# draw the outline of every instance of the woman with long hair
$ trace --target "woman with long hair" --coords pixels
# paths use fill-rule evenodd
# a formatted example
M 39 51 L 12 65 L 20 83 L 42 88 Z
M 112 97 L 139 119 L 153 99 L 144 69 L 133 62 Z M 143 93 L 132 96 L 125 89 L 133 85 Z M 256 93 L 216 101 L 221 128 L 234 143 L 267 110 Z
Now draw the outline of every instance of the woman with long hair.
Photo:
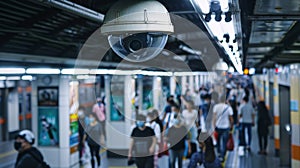
M 268 143 L 268 135 L 269 131 L 268 129 L 271 124 L 271 120 L 269 114 L 269 112 L 266 106 L 264 101 L 260 100 L 257 106 L 258 115 L 257 124 L 257 128 L 259 143 L 259 147 L 260 149 L 258 153 L 266 155 L 267 154 L 266 150 Z

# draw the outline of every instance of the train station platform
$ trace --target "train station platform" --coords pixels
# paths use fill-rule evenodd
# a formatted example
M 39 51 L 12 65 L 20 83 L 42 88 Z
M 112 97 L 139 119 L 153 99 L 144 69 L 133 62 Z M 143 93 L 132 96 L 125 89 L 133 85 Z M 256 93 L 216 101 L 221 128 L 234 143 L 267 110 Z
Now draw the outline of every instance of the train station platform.
M 252 137 L 251 152 L 245 152 L 243 156 L 240 156 L 238 152 L 238 141 L 237 137 L 238 137 L 237 131 L 234 135 L 235 143 L 235 149 L 231 152 L 227 152 L 227 156 L 225 161 L 223 165 L 226 168 L 286 168 L 280 165 L 280 158 L 275 156 L 274 144 L 274 140 L 269 138 L 269 142 L 267 150 L 268 154 L 266 155 L 258 155 L 258 140 L 255 126 L 252 130 Z M 5 142 L 0 142 L 0 168 L 13 168 L 17 153 L 13 148 L 13 141 L 9 141 Z M 133 168 L 136 166 L 127 166 L 127 158 L 108 158 L 106 150 L 101 150 L 101 168 Z M 84 163 L 80 168 L 91 168 L 90 162 L 89 158 L 85 158 Z M 187 168 L 189 161 L 187 158 L 183 163 L 185 168 Z M 168 156 L 162 157 L 163 161 L 168 162 Z M 204 166 L 199 166 L 197 167 L 201 168 Z

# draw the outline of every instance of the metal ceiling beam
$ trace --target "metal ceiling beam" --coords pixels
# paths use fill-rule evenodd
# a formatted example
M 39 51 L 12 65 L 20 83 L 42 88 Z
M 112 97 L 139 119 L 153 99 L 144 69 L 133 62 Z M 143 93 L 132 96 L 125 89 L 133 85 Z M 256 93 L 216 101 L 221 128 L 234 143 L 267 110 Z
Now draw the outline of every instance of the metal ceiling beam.
M 291 14 L 278 14 L 272 15 L 268 14 L 270 15 L 254 15 L 248 16 L 248 19 L 251 21 L 295 21 L 300 20 L 300 15 L 298 14 L 299 15 L 293 14 L 295 15 Z
M 250 43 L 249 45 L 248 43 L 248 48 L 252 48 L 267 47 L 276 47 L 284 45 L 280 43 Z
M 54 7 L 62 10 L 67 11 L 74 14 L 90 20 L 100 23 L 102 23 L 104 19 L 104 15 L 95 11 L 82 6 L 75 3 L 71 2 L 67 0 L 39 0 L 42 2 L 50 5 Z
M 47 18 L 51 18 L 52 16 L 56 15 L 57 11 L 52 9 L 47 9 L 42 12 L 32 16 L 31 18 L 24 20 L 26 21 L 21 22 L 14 27 L 19 28 L 29 29 L 30 28 L 36 23 Z M 4 44 L 8 42 L 11 38 L 15 36 L 18 33 L 7 33 L 6 35 L 1 37 L 0 40 L 0 47 Z
M 58 27 L 48 33 L 51 37 L 56 37 L 58 33 L 59 33 L 63 30 L 69 27 L 75 23 L 78 24 L 83 24 L 85 21 L 80 18 L 77 18 L 73 19 L 62 24 Z M 29 52 L 33 54 L 37 53 L 35 52 L 44 44 L 40 41 L 39 41 L 35 43 L 34 43 L 32 47 L 33 48 L 30 48 Z
M 293 45 L 288 47 L 287 46 L 286 50 L 299 50 L 300 52 L 300 46 L 295 46 Z
M 256 66 L 256 68 L 258 68 L 269 60 L 270 60 L 280 54 L 284 49 L 289 47 L 289 46 L 293 45 L 293 43 L 297 41 L 300 33 L 300 22 L 298 21 L 297 21 L 290 30 L 286 33 L 285 37 L 281 40 L 282 46 L 274 47 L 274 49 L 269 52 L 265 55 L 264 59 L 261 60 Z
M 243 54 L 242 65 L 243 67 L 247 67 L 247 51 L 250 38 L 252 23 L 252 21 L 248 19 L 248 15 L 249 16 L 253 15 L 254 8 L 255 6 L 256 0 L 247 0 L 249 1 L 242 0 L 238 0 L 241 12 L 241 26 L 243 34 L 242 43 L 243 44 L 242 48 Z
M 248 52 L 247 55 L 264 55 L 268 53 L 269 52 Z

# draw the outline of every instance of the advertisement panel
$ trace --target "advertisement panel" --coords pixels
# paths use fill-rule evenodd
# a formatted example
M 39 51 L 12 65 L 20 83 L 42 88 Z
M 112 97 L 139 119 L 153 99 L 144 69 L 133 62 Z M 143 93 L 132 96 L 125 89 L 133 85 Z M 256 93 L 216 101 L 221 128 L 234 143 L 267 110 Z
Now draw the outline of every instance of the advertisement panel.
M 58 112 L 58 108 L 56 107 L 39 107 L 38 110 L 38 145 L 41 146 L 58 146 L 59 144 L 59 129 Z

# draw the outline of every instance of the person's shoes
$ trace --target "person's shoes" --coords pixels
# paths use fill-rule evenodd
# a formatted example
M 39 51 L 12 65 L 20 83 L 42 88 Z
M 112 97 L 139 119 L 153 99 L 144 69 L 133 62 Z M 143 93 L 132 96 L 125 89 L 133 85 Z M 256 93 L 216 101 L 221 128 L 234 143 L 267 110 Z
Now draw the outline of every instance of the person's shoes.
M 239 146 L 238 149 L 238 155 L 240 156 L 244 156 L 244 147 L 243 146 Z
M 224 158 L 223 157 L 219 157 L 220 162 L 224 163 L 222 162 L 224 162 Z
M 262 151 L 264 155 L 267 155 L 267 152 L 264 150 Z
M 246 149 L 247 149 L 247 151 L 251 152 L 251 149 L 248 145 Z

